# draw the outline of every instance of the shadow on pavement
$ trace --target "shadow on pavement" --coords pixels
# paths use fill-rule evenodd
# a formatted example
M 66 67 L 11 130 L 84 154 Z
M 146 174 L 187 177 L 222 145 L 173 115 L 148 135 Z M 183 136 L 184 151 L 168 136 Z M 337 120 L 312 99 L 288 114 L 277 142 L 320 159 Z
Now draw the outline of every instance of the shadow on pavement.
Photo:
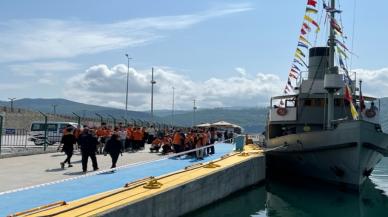
M 49 172 L 55 172 L 64 171 L 64 169 L 60 168 L 57 168 L 53 169 L 47 169 L 44 171 Z
M 82 175 L 86 174 L 81 171 L 77 171 L 79 172 L 67 172 L 62 175 L 76 176 Z
M 51 157 L 56 157 L 65 156 L 65 154 L 64 153 L 58 154 L 60 153 L 51 155 Z

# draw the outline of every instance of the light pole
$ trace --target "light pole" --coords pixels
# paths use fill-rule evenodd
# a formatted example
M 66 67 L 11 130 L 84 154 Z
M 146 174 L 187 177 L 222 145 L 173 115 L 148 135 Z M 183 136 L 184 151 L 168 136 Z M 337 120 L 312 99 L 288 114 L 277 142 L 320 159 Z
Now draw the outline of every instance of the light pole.
M 172 99 L 172 112 L 171 117 L 172 115 L 171 123 L 171 127 L 175 126 L 174 125 L 174 117 L 175 103 L 175 87 L 172 87 L 173 92 Z
M 15 111 L 14 110 L 13 104 L 14 106 L 14 100 L 17 98 L 7 98 L 10 100 L 11 108 L 11 112 Z
M 53 110 L 53 114 L 56 115 L 56 107 L 59 105 L 55 104 L 52 104 Z
M 196 101 L 194 98 L 193 103 L 193 120 L 192 127 L 196 126 L 195 125 L 195 117 L 196 119 L 195 114 L 197 109 L 196 105 Z
M 156 81 L 154 79 L 154 69 L 152 66 L 152 70 L 151 85 L 151 115 L 152 121 L 154 121 L 153 108 L 153 100 L 154 86 L 156 83 Z
M 128 56 L 130 55 L 126 54 L 125 55 L 127 58 L 127 70 L 126 85 L 126 94 L 125 109 L 125 116 L 127 119 L 128 107 L 128 92 L 129 86 L 128 88 L 129 82 L 129 63 L 132 58 Z

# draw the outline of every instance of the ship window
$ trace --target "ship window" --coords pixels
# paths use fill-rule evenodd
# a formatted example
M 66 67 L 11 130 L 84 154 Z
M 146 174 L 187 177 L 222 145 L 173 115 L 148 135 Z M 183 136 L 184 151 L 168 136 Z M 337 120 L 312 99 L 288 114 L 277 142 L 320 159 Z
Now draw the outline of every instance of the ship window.
M 343 99 L 335 99 L 334 102 L 335 106 L 342 106 L 343 104 Z
M 324 107 L 324 100 L 322 99 L 313 99 L 313 101 L 312 106 L 319 107 Z
M 310 99 L 305 99 L 304 102 L 304 106 L 311 106 L 312 104 L 312 100 Z

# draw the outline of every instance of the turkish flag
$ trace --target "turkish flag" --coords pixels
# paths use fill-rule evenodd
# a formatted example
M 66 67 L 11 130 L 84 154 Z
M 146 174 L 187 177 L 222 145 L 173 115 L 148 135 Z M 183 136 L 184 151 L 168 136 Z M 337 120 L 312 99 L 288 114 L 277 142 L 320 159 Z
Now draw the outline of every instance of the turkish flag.
M 315 0 L 308 0 L 308 3 L 307 4 L 311 6 L 316 7 L 317 1 Z

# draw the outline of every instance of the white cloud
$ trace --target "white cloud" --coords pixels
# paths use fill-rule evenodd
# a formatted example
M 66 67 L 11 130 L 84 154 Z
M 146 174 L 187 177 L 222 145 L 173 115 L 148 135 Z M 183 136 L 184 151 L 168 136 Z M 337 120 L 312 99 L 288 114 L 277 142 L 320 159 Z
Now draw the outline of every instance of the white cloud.
M 240 76 L 242 77 L 246 76 L 247 73 L 246 72 L 245 68 L 240 67 L 236 67 L 235 69 Z
M 47 85 L 53 85 L 56 83 L 54 81 L 48 78 L 41 78 L 36 81 L 40 84 Z
M 29 85 L 25 83 L 0 83 L 0 91 L 9 92 L 11 91 L 22 90 L 29 87 Z
M 271 95 L 280 94 L 282 83 L 277 75 L 259 73 L 252 78 L 237 76 L 222 79 L 218 78 L 213 78 L 203 81 L 194 81 L 166 67 L 160 67 L 155 69 L 155 79 L 157 82 L 155 86 L 155 109 L 167 109 L 171 108 L 172 94 L 172 86 L 175 86 L 176 106 L 179 109 L 190 109 L 192 106 L 192 100 L 197 99 L 199 108 L 210 107 L 243 106 L 255 106 L 259 105 L 264 106 L 268 104 L 268 100 Z M 71 78 L 66 84 L 64 95 L 68 98 L 86 103 L 124 108 L 127 69 L 125 65 L 117 65 L 111 68 L 105 65 L 97 65 L 89 68 L 85 72 Z M 147 110 L 150 106 L 150 86 L 151 74 L 150 70 L 143 70 L 137 71 L 130 68 L 129 87 L 129 108 L 135 110 Z
M 105 24 L 92 23 L 75 20 L 70 21 L 47 19 L 17 20 L 4 22 L 0 22 L 0 62 L 36 60 L 43 59 L 53 59 L 74 57 L 79 55 L 97 53 L 122 48 L 137 46 L 149 43 L 164 36 L 163 31 L 186 28 L 213 18 L 246 11 L 253 9 L 249 4 L 232 4 L 225 7 L 186 15 L 168 16 L 141 18 Z
M 381 68 L 383 69 L 373 70 L 359 69 L 351 70 L 357 72 L 357 75 L 358 79 L 362 79 L 363 80 L 362 87 L 363 94 L 366 94 L 377 97 L 387 97 L 388 95 L 388 68 Z

